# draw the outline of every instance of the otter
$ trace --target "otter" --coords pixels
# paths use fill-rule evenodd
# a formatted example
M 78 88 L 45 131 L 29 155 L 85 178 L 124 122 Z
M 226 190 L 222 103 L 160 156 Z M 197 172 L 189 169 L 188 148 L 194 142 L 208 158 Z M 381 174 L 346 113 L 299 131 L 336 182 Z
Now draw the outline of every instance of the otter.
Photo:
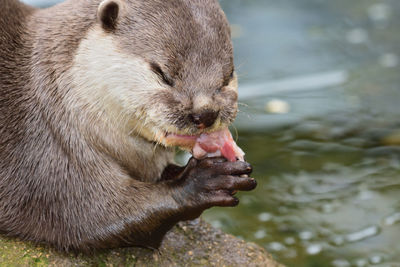
M 234 70 L 233 51 L 228 22 L 217 0 L 69 0 L 46 9 L 37 9 L 15 0 L 0 0 L 0 230 L 1 234 L 52 246 L 62 251 L 87 251 L 128 246 L 159 247 L 163 237 L 177 222 L 196 218 L 206 209 L 215 206 L 236 206 L 239 200 L 233 196 L 237 190 L 253 190 L 257 181 L 247 176 L 253 171 L 249 163 L 241 161 L 230 162 L 220 158 L 190 159 L 186 166 L 177 166 L 174 162 L 174 144 L 167 136 L 192 136 L 219 130 L 232 124 L 237 112 L 237 77 Z

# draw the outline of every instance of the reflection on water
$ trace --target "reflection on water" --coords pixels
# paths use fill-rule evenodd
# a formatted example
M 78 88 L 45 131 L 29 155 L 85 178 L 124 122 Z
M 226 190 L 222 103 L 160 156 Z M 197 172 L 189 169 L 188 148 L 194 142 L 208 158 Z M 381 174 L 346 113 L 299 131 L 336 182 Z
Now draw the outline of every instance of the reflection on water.
M 221 2 L 233 26 L 236 57 L 242 82 L 240 88 L 241 111 L 235 125 L 239 130 L 239 143 L 247 153 L 247 159 L 253 163 L 260 186 L 253 193 L 240 193 L 241 205 L 234 209 L 212 209 L 203 216 L 214 225 L 243 238 L 265 246 L 280 261 L 290 266 L 400 266 L 400 120 L 400 78 L 399 71 L 400 37 L 398 33 L 400 5 L 399 1 L 293 0 L 274 1 L 270 0 L 255 1 L 226 0 Z
M 255 192 L 240 194 L 241 206 L 231 209 L 212 209 L 203 216 L 212 224 L 247 240 L 251 240 L 267 248 L 280 261 L 290 266 L 332 266 L 336 267 L 359 266 L 400 266 L 400 150 L 400 77 L 399 73 L 400 37 L 398 30 L 400 26 L 400 2 L 396 0 L 279 0 L 220 0 L 232 25 L 236 57 L 236 64 L 240 79 L 240 113 L 235 124 L 239 131 L 239 143 L 247 153 L 247 158 L 254 166 L 259 185 Z M 24 0 L 41 5 L 56 1 L 38 0 Z
M 326 90 L 332 87 L 341 85 L 348 81 L 348 73 L 345 71 L 330 71 L 332 72 L 320 73 L 314 73 L 309 75 L 293 77 L 288 78 L 277 81 L 272 81 L 256 84 L 245 85 L 241 86 L 240 97 L 242 101 L 248 99 L 254 99 L 260 97 L 264 97 L 276 94 L 284 94 L 308 91 L 315 90 Z

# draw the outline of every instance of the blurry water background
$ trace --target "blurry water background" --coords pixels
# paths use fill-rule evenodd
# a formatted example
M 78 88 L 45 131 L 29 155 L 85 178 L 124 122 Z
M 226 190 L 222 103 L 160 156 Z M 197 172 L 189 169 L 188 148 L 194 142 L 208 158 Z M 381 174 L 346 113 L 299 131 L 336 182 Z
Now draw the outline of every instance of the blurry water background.
M 242 238 L 255 242 L 265 247 L 281 262 L 289 266 L 328 266 L 339 267 L 358 266 L 400 266 L 400 119 L 400 33 L 400 0 L 220 0 L 232 25 L 237 71 L 240 78 L 240 113 L 235 124 L 239 134 L 238 143 L 247 152 L 247 160 L 252 163 L 260 186 L 252 193 L 240 193 L 241 204 L 235 208 L 214 208 L 206 212 L 203 217 L 215 226 Z M 48 0 L 25 0 L 40 6 L 49 5 Z

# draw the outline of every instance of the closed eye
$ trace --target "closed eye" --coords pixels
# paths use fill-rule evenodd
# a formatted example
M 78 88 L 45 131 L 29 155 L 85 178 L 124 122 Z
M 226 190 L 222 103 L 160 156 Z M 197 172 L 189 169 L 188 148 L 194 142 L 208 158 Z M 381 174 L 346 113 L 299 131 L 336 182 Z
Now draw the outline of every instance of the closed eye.
M 159 64 L 152 62 L 154 63 L 150 63 L 150 66 L 153 72 L 156 73 L 165 84 L 172 87 L 174 86 L 174 82 L 170 76 L 163 72 Z

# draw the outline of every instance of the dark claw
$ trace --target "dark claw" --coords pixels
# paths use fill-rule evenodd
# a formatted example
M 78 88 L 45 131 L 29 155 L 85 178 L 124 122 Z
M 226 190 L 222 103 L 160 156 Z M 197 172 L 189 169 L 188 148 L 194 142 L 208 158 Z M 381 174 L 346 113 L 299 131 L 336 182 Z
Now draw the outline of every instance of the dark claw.
M 256 188 L 257 184 L 256 180 L 253 178 L 241 178 L 239 179 L 243 179 L 240 187 L 238 187 L 239 190 L 244 191 L 250 191 Z
M 252 177 L 252 181 L 253 187 L 249 190 L 252 190 L 256 188 L 257 186 L 257 181 L 253 178 Z
M 238 198 L 234 197 L 233 198 L 234 200 L 232 204 L 234 204 L 231 206 L 237 206 L 239 203 L 240 202 Z

